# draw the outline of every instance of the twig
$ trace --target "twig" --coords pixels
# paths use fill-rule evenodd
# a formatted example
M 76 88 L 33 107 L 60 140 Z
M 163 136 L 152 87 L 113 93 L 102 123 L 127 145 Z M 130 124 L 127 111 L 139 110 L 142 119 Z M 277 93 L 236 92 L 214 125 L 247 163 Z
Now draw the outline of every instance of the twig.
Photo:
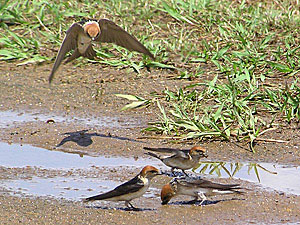
M 183 138 L 181 137 L 175 137 L 161 136 L 145 136 L 143 137 L 137 137 L 137 139 L 177 139 L 178 140 Z
M 255 141 L 259 141 L 270 142 L 285 143 L 288 143 L 289 141 L 282 140 L 272 139 L 259 138 L 255 138 L 254 142 Z
M 43 23 L 37 15 L 36 17 L 38 20 L 41 26 L 47 31 L 52 33 Z

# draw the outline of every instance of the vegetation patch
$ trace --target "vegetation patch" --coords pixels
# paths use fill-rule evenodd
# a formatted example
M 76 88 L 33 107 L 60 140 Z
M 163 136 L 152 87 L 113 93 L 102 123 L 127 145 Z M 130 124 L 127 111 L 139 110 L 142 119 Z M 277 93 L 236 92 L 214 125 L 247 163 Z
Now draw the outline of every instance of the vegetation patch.
M 19 2 L 5 0 L 0 6 L 0 60 L 22 64 L 48 62 L 54 59 L 66 31 L 71 24 L 84 18 L 106 18 L 110 19 L 138 38 L 156 57 L 155 62 L 139 54 L 130 52 L 121 47 L 105 44 L 97 49 L 98 59 L 92 61 L 120 68 L 126 68 L 139 73 L 151 69 L 158 73 L 162 70 L 169 71 L 171 79 L 185 79 L 190 81 L 189 85 L 175 89 L 171 87 L 159 93 L 148 93 L 148 97 L 141 97 L 123 93 L 117 95 L 132 102 L 122 109 L 130 109 L 148 106 L 157 108 L 159 112 L 159 119 L 144 130 L 180 139 L 214 139 L 245 141 L 249 142 L 253 152 L 253 144 L 267 133 L 299 121 L 300 116 L 299 107 L 300 89 L 298 77 L 299 73 L 299 34 L 300 16 L 297 1 L 260 1 L 196 0 L 188 1 L 178 0 L 160 1 L 138 0 L 86 1 L 57 1 L 35 0 Z M 76 60 L 78 64 L 86 64 L 89 60 Z

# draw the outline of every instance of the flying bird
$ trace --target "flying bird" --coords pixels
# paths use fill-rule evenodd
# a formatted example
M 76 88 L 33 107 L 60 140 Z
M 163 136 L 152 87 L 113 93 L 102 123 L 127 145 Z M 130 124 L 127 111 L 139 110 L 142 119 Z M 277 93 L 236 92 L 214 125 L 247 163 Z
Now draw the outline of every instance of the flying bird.
M 156 176 L 161 174 L 157 168 L 148 165 L 144 167 L 138 175 L 132 179 L 124 183 L 112 190 L 108 192 L 87 198 L 82 201 L 86 202 L 98 200 L 115 201 L 125 201 L 126 208 L 127 207 L 131 209 L 137 209 L 129 202 L 134 199 L 141 197 L 148 189 L 149 188 L 151 179 Z
M 66 35 L 59 50 L 50 75 L 49 78 L 49 83 L 51 83 L 55 73 L 63 60 L 65 56 L 69 51 L 74 50 L 73 54 L 64 62 L 67 63 L 81 56 L 92 59 L 96 56 L 96 53 L 92 46 L 92 42 L 99 42 L 114 43 L 127 49 L 131 51 L 136 51 L 144 54 L 149 56 L 150 58 L 154 59 L 153 54 L 142 44 L 138 40 L 112 21 L 105 19 L 100 19 L 99 21 L 95 20 L 87 20 L 73 23 L 69 29 L 67 30 Z
M 206 196 L 220 195 L 227 194 L 235 194 L 233 193 L 239 194 L 244 193 L 238 190 L 242 188 L 237 184 L 222 184 L 216 183 L 206 180 L 199 178 L 182 177 L 180 178 L 175 178 L 169 183 L 163 186 L 161 193 L 161 200 L 163 205 L 167 204 L 173 197 L 180 195 L 186 195 L 194 197 L 194 201 L 198 200 L 199 196 L 202 200 L 200 205 L 207 199 Z
M 185 150 L 170 148 L 160 148 L 144 147 L 145 151 L 146 150 L 158 152 L 165 153 L 171 153 L 175 155 L 170 156 L 162 157 L 150 152 L 144 153 L 146 154 L 159 159 L 160 160 L 167 166 L 171 167 L 172 174 L 173 172 L 174 174 L 174 169 L 181 169 L 183 173 L 187 176 L 189 176 L 185 173 L 185 169 L 186 170 L 193 168 L 199 164 L 199 160 L 204 157 L 207 157 L 206 150 L 203 148 L 199 146 L 194 146 L 189 150 Z

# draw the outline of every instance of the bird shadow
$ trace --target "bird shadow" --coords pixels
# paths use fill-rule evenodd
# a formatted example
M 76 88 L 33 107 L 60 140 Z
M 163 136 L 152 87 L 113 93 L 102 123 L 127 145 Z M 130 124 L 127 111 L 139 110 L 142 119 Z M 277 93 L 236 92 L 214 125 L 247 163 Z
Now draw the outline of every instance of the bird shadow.
M 144 142 L 129 138 L 116 136 L 112 136 L 111 134 L 106 135 L 104 134 L 100 134 L 95 132 L 91 133 L 88 133 L 89 130 L 85 129 L 87 130 L 83 130 L 74 132 L 67 132 L 62 135 L 68 135 L 67 137 L 63 138 L 59 144 L 55 147 L 59 147 L 63 145 L 68 142 L 74 142 L 78 145 L 81 146 L 86 147 L 92 144 L 93 142 L 92 137 L 97 137 L 110 138 L 125 141 L 137 142 L 144 143 Z
M 199 206 L 212 205 L 218 204 L 219 202 L 223 202 L 235 200 L 244 200 L 246 199 L 238 198 L 231 198 L 231 199 L 215 200 L 214 201 L 210 200 L 206 200 L 200 205 L 201 202 L 201 200 L 182 201 L 178 201 L 169 203 L 169 205 L 199 205 Z
M 142 211 L 155 211 L 158 209 L 146 208 L 136 208 L 120 207 L 115 207 L 99 206 L 85 206 L 85 208 L 99 209 L 106 210 L 113 210 L 128 211 L 133 211 L 137 212 Z

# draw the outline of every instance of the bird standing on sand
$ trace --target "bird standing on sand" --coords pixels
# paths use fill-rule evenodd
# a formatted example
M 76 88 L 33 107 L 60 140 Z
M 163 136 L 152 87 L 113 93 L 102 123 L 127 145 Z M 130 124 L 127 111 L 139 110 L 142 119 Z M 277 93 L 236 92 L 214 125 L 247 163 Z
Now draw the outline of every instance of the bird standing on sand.
M 222 184 L 216 183 L 206 180 L 199 178 L 181 177 L 183 178 L 175 178 L 169 183 L 163 186 L 161 193 L 161 200 L 163 205 L 168 203 L 172 198 L 178 195 L 186 195 L 194 197 L 194 201 L 198 200 L 199 196 L 202 200 L 200 205 L 207 199 L 206 196 L 220 195 L 227 194 L 235 194 L 233 193 L 241 194 L 242 192 L 238 190 L 242 188 L 237 184 Z
M 156 176 L 160 174 L 158 169 L 152 166 L 147 165 L 149 166 L 145 166 L 137 176 L 127 182 L 122 184 L 114 189 L 108 192 L 87 198 L 82 201 L 86 202 L 98 200 L 115 201 L 125 201 L 126 208 L 127 207 L 133 209 L 137 209 L 129 202 L 134 199 L 142 196 L 148 189 L 149 188 L 151 179 Z
M 114 43 L 127 49 L 131 51 L 136 51 L 144 54 L 149 56 L 150 58 L 154 59 L 153 54 L 142 44 L 138 40 L 112 21 L 105 19 L 100 19 L 99 21 L 95 20 L 90 20 L 79 22 L 73 23 L 67 31 L 64 39 L 60 48 L 53 67 L 51 73 L 49 77 L 49 83 L 51 83 L 55 73 L 63 60 L 65 56 L 69 51 L 74 50 L 73 54 L 64 62 L 67 63 L 81 56 L 92 59 L 96 56 L 96 53 L 92 46 L 93 41 L 97 42 L 101 42 Z
M 199 160 L 204 157 L 207 157 L 206 150 L 203 148 L 199 146 L 195 146 L 188 150 L 184 150 L 169 148 L 158 148 L 144 147 L 145 150 L 153 151 L 157 152 L 166 153 L 173 153 L 174 155 L 166 157 L 162 157 L 155 154 L 151 152 L 147 152 L 146 154 L 151 156 L 157 158 L 163 162 L 163 163 L 171 168 L 172 173 L 174 173 L 174 169 L 181 169 L 183 173 L 187 176 L 189 176 L 185 173 L 185 169 L 186 170 L 193 168 L 199 164 Z

